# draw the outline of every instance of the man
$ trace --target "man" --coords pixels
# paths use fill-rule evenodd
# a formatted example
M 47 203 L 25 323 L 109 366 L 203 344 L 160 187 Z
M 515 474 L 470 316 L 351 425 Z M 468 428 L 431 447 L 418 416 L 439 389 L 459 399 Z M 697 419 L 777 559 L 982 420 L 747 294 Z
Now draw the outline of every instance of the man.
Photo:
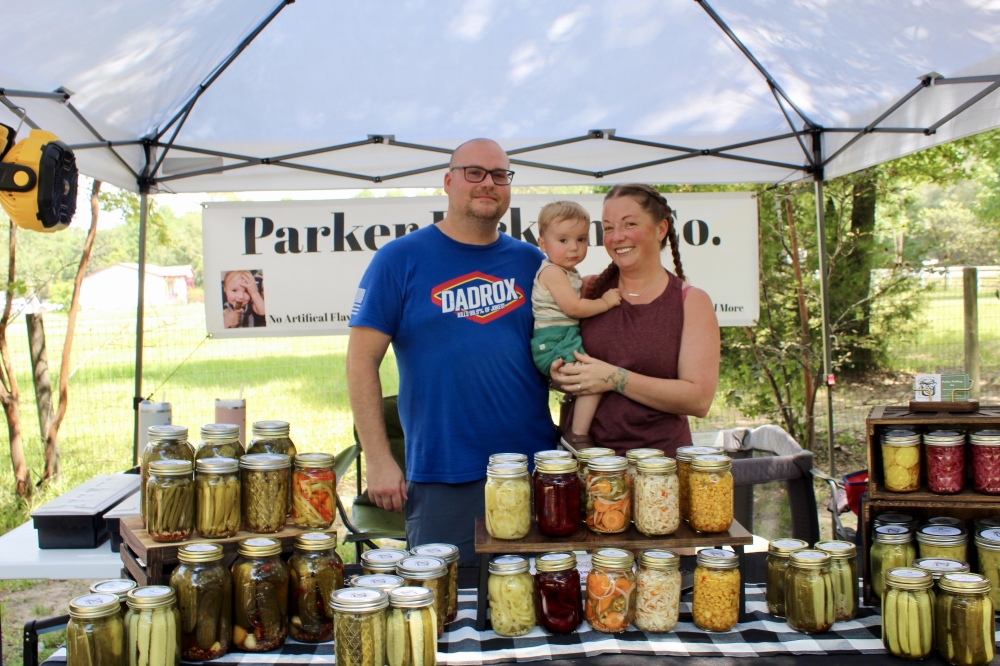
M 375 255 L 360 284 L 357 312 L 352 318 L 347 363 L 348 390 L 359 436 L 365 455 L 369 497 L 380 507 L 407 515 L 407 540 L 410 547 L 438 541 L 458 545 L 462 561 L 473 561 L 474 517 L 484 515 L 485 471 L 490 453 L 519 452 L 527 455 L 554 446 L 555 432 L 548 409 L 546 384 L 533 365 L 529 349 L 532 330 L 531 284 L 544 256 L 533 246 L 499 233 L 498 223 L 509 207 L 511 171 L 508 155 L 493 140 L 475 139 L 456 148 L 443 182 L 449 201 L 446 217 L 437 223 L 389 243 Z M 391 456 L 382 416 L 379 366 L 391 342 L 394 348 L 400 376 L 399 408 L 406 441 L 406 479 Z

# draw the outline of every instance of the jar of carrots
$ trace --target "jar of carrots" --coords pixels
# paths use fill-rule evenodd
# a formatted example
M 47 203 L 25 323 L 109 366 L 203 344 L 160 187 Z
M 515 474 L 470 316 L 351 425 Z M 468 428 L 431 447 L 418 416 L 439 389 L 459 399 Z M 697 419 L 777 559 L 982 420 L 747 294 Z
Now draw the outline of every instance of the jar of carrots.
M 588 466 L 589 460 L 599 457 L 614 456 L 615 453 L 613 449 L 601 447 L 591 447 L 578 450 L 576 454 L 578 465 L 577 473 L 580 481 L 580 521 L 586 523 L 586 517 L 587 493 L 586 482 L 588 471 Z
M 633 569 L 634 557 L 630 552 L 619 549 L 601 549 L 592 554 L 592 567 L 586 581 L 585 617 L 593 630 L 605 633 L 624 633 L 635 616 L 636 598 L 636 579 Z
M 627 530 L 632 518 L 631 486 L 627 474 L 627 461 L 624 457 L 606 456 L 591 459 L 588 464 L 588 473 L 586 481 L 586 525 L 595 532 L 603 534 L 617 534 Z

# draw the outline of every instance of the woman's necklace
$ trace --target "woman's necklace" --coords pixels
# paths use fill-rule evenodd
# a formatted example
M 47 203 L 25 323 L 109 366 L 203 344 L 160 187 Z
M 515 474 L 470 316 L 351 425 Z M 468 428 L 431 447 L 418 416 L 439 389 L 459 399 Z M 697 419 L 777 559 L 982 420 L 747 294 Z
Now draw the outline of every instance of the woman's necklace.
M 655 278 L 640 291 L 637 293 L 626 292 L 628 296 L 635 298 L 639 297 L 643 294 L 659 280 L 666 273 L 662 273 Z

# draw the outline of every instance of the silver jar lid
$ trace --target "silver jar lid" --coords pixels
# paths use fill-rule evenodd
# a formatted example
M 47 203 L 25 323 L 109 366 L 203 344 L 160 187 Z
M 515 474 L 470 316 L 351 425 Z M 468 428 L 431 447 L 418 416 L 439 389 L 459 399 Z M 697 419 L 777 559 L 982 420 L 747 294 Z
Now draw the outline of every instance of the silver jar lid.
M 403 559 L 409 556 L 408 551 L 397 549 L 376 549 L 374 550 L 364 551 L 361 556 L 362 568 L 381 573 L 395 573 L 396 564 Z
M 238 440 L 240 432 L 239 426 L 235 424 L 217 423 L 205 424 L 200 427 L 200 434 L 203 441 L 229 441 Z
M 443 560 L 447 563 L 457 562 L 459 560 L 460 552 L 458 547 L 450 544 L 438 543 L 433 543 L 415 547 L 410 550 L 411 555 L 415 556 L 430 557 L 435 557 Z
M 521 453 L 498 453 L 489 455 L 488 464 L 501 463 L 522 463 L 527 464 L 528 460 L 528 456 Z
M 913 531 L 908 528 L 896 525 L 882 525 L 874 529 L 875 541 L 881 543 L 890 543 L 894 544 L 903 543 L 909 543 L 913 541 Z
M 274 420 L 268 421 L 260 421 L 252 423 L 252 436 L 259 437 L 289 436 L 290 431 L 290 426 L 289 422 Z
M 527 475 L 527 462 L 518 463 L 514 462 L 507 463 L 501 462 L 488 465 L 487 470 L 487 476 L 494 478 L 515 478 Z
M 148 427 L 147 432 L 148 440 L 175 441 L 186 441 L 188 437 L 188 429 L 186 426 L 172 425 L 155 425 Z
M 331 595 L 331 605 L 334 611 L 353 613 L 361 613 L 374 612 L 386 608 L 389 604 L 389 597 L 384 591 L 371 588 L 350 587 L 337 590 Z
M 442 559 L 437 557 L 421 556 L 411 556 L 399 561 L 396 566 L 396 574 L 410 580 L 430 580 L 438 578 L 447 574 L 447 563 Z
M 232 458 L 211 457 L 213 458 L 204 458 L 196 460 L 196 471 L 200 474 L 217 474 L 236 473 L 239 469 L 239 460 Z
M 936 430 L 924 434 L 922 440 L 925 445 L 940 446 L 957 446 L 965 444 L 965 434 L 952 430 Z
M 90 594 L 77 597 L 71 600 L 69 604 L 69 613 L 71 617 L 81 619 L 92 619 L 119 614 L 121 607 L 121 602 L 118 595 L 110 593 L 101 594 Z
M 980 430 L 969 435 L 969 440 L 971 444 L 981 446 L 1000 446 L 1000 430 Z
M 291 465 L 291 458 L 287 455 L 283 454 L 261 453 L 259 454 L 249 454 L 245 455 L 240 458 L 239 464 L 242 469 L 255 470 L 276 470 L 289 468 Z
M 150 475 L 169 477 L 177 476 L 182 477 L 190 477 L 193 471 L 193 467 L 192 462 L 188 460 L 167 459 L 165 460 L 158 460 L 150 462 L 148 466 Z
M 420 608 L 424 608 L 432 605 L 434 601 L 434 595 L 433 591 L 425 587 L 418 587 L 410 586 L 408 587 L 399 587 L 394 589 L 389 592 L 389 599 L 390 605 L 394 608 L 405 608 L 409 609 Z
M 627 470 L 628 462 L 626 458 L 617 456 L 603 456 L 590 459 L 588 462 L 588 468 L 590 472 L 619 472 Z
M 739 560 L 736 554 L 732 552 L 720 549 L 704 549 L 698 552 L 696 560 L 698 566 L 704 566 L 708 568 L 719 569 L 737 568 L 739 565 Z
M 969 565 L 965 562 L 953 559 L 945 558 L 920 558 L 912 562 L 912 567 L 929 572 L 936 581 L 945 573 L 962 573 L 971 571 Z
M 964 545 L 968 543 L 968 533 L 962 528 L 944 525 L 926 525 L 918 530 L 916 538 L 919 543 L 924 543 L 941 546 L 953 546 Z
M 527 559 L 523 557 L 515 555 L 503 555 L 493 558 L 489 563 L 489 573 L 495 575 L 511 575 L 525 573 L 529 572 L 529 563 Z
M 350 587 L 359 587 L 376 589 L 380 589 L 388 593 L 392 590 L 404 586 L 405 582 L 403 578 L 399 576 L 386 574 L 374 574 L 370 575 L 355 576 L 350 583 Z

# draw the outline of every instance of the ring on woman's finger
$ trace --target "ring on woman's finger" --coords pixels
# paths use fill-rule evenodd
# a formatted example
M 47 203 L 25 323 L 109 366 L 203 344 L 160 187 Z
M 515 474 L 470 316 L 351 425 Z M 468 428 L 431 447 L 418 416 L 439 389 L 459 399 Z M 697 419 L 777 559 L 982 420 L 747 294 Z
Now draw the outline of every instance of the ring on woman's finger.
M 581 390 L 582 385 L 578 383 L 576 386 L 576 390 Z

